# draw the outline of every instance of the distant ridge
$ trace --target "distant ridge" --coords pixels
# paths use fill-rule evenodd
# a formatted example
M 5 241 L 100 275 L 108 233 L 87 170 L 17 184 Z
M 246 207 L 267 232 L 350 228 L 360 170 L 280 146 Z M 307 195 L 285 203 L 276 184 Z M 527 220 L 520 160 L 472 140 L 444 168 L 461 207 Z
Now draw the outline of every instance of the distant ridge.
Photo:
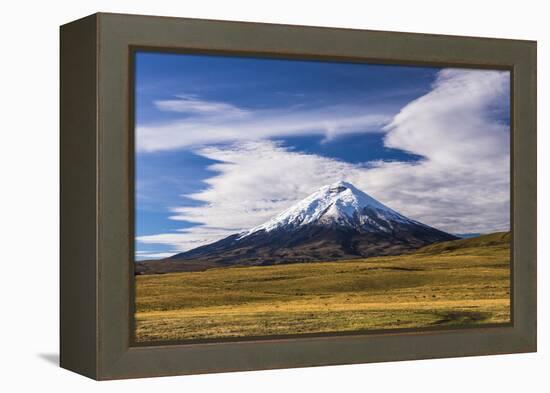
M 462 239 L 469 238 L 478 237 L 482 235 L 481 233 L 455 233 L 453 234 L 459 238 L 464 238 Z
M 430 253 L 437 254 L 454 251 L 459 249 L 483 247 L 494 247 L 496 246 L 509 247 L 511 240 L 511 232 L 497 232 L 490 234 L 482 235 L 475 237 L 437 243 L 423 247 L 417 250 L 418 253 Z

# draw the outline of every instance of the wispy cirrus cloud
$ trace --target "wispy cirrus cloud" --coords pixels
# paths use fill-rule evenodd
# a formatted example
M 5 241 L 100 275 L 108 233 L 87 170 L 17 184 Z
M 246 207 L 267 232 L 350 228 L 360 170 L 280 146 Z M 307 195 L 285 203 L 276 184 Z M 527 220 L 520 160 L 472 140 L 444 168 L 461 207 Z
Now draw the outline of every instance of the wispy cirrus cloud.
M 182 251 L 220 239 L 230 234 L 258 225 L 309 194 L 321 186 L 337 180 L 346 180 L 393 208 L 412 218 L 449 232 L 489 232 L 509 229 L 510 178 L 509 167 L 509 125 L 494 114 L 508 111 L 509 89 L 509 72 L 447 69 L 440 72 L 430 92 L 404 106 L 397 114 L 385 122 L 385 146 L 402 149 L 425 157 L 419 162 L 371 162 L 366 165 L 352 164 L 321 156 L 299 152 L 267 139 L 279 136 L 278 130 L 285 125 L 296 130 L 296 119 L 286 119 L 281 123 L 265 125 L 271 129 L 262 132 L 261 122 L 254 122 L 257 127 L 247 128 L 236 133 L 244 136 L 226 139 L 232 143 L 221 146 L 205 146 L 195 149 L 195 153 L 219 162 L 210 167 L 216 174 L 206 181 L 206 190 L 186 196 L 202 203 L 202 206 L 173 208 L 172 219 L 198 223 L 194 227 L 177 232 L 138 237 L 139 242 L 165 244 Z

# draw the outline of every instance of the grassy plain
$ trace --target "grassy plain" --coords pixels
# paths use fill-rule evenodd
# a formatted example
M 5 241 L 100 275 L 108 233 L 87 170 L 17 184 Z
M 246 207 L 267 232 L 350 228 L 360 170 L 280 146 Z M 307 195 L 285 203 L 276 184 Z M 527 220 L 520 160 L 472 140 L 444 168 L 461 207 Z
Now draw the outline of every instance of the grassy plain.
M 426 247 L 414 253 L 395 256 L 330 262 L 251 267 L 216 268 L 208 271 L 136 276 L 135 301 L 136 341 L 140 342 L 337 332 L 378 329 L 417 328 L 505 323 L 510 321 L 510 233 L 498 233 L 476 238 L 441 243 Z

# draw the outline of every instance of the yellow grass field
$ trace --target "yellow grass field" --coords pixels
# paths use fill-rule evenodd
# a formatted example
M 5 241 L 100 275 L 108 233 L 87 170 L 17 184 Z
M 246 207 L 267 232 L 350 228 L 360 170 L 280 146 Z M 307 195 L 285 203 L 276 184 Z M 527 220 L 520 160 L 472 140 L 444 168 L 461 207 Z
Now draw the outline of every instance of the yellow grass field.
M 441 243 L 426 247 L 412 254 L 345 261 L 253 267 L 216 268 L 208 271 L 136 276 L 135 301 L 136 342 L 142 342 L 299 334 L 405 328 L 420 328 L 444 326 L 466 326 L 510 322 L 510 282 L 509 233 L 498 233 L 477 238 Z

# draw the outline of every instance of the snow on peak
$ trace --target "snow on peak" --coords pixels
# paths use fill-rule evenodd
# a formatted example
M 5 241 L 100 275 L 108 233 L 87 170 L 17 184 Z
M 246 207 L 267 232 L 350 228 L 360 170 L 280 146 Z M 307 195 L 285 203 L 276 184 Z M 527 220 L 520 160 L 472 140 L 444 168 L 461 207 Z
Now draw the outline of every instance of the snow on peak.
M 392 222 L 412 222 L 412 221 L 379 202 L 354 186 L 343 180 L 324 186 L 270 220 L 241 234 L 240 239 L 262 230 L 269 232 L 276 229 L 295 229 L 301 226 L 313 224 L 322 225 L 334 225 L 356 227 L 371 228 L 388 232 L 392 227 Z

